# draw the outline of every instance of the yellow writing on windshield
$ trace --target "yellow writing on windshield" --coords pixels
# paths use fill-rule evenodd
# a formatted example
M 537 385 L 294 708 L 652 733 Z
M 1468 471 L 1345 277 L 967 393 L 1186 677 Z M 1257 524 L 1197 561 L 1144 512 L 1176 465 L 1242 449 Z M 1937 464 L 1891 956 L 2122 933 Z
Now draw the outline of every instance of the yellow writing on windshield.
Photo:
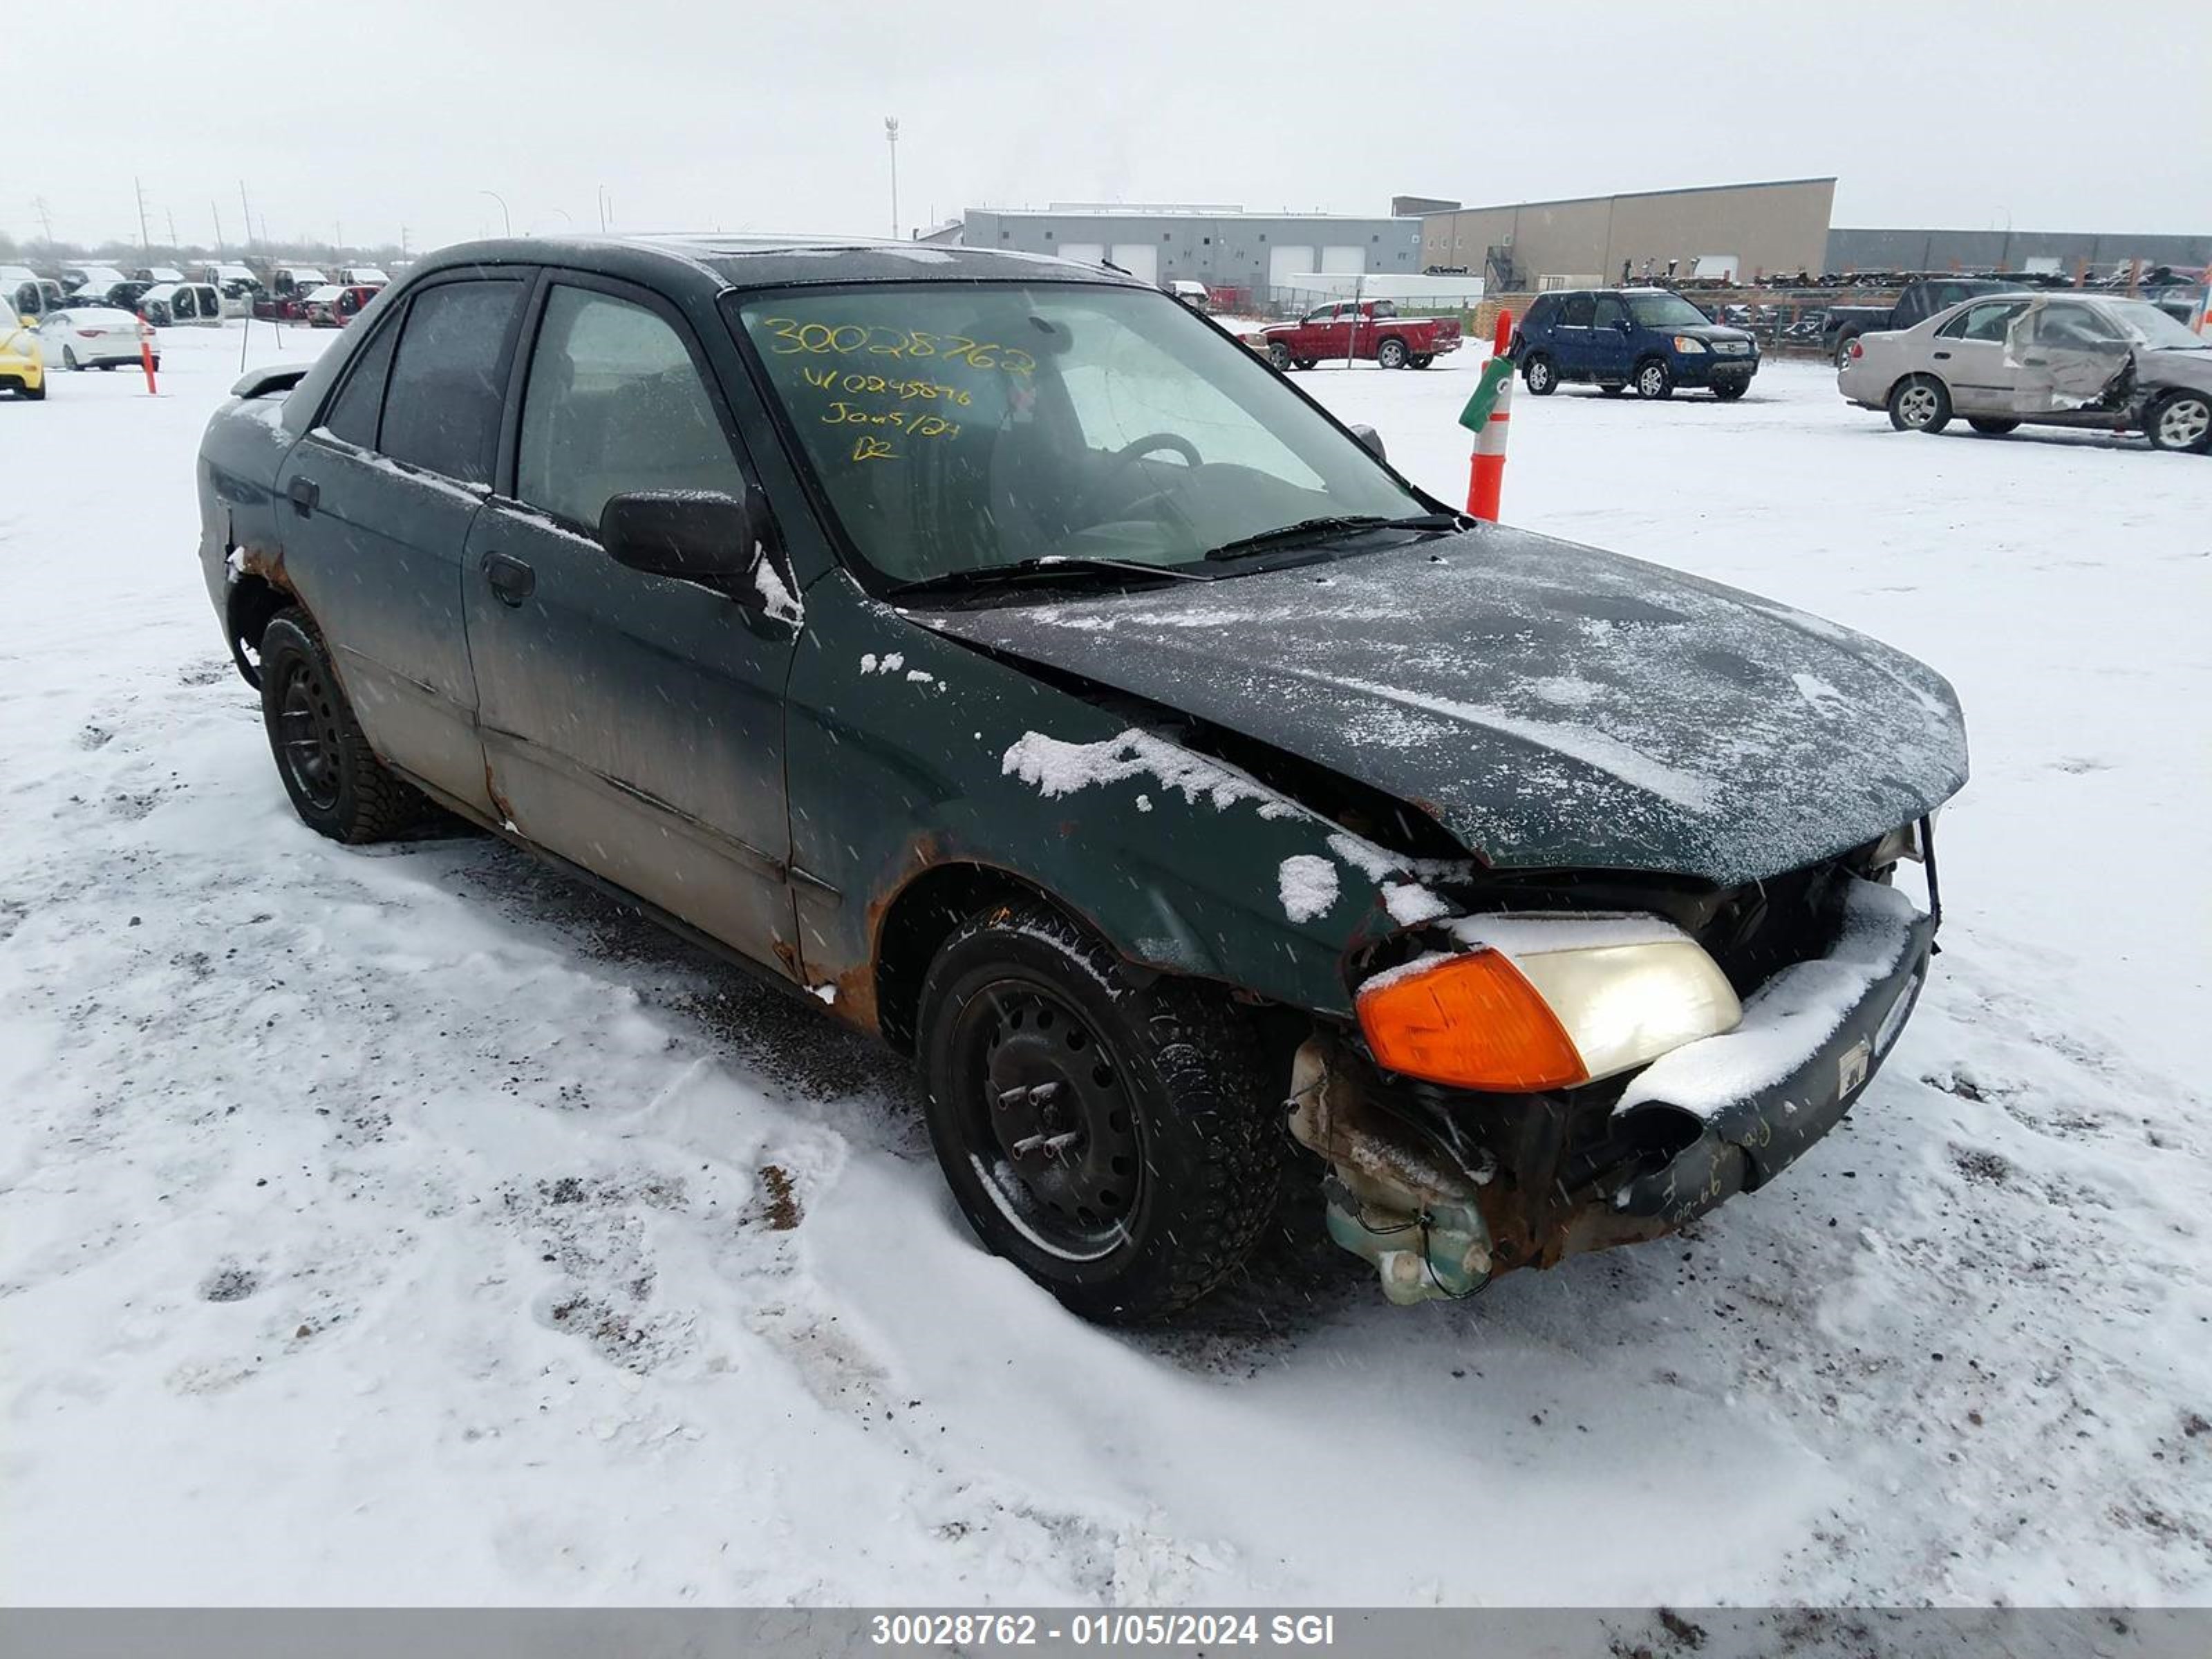
M 959 336 L 849 324 L 802 323 L 788 317 L 763 317 L 760 323 L 775 338 L 769 352 L 775 356 L 876 356 L 902 359 L 931 359 L 983 370 L 999 369 L 1012 374 L 1028 374 L 1036 368 L 1036 358 L 1017 347 Z

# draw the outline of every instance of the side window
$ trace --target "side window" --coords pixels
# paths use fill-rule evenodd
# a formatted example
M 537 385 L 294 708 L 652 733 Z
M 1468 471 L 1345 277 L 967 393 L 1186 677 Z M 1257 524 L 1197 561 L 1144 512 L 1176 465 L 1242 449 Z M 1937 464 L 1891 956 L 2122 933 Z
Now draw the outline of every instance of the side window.
M 322 424 L 334 436 L 365 450 L 376 448 L 378 423 L 395 344 L 400 332 L 397 317 L 390 319 L 363 347 Z
M 413 300 L 390 371 L 380 447 L 390 457 L 467 483 L 489 483 L 505 390 L 499 372 L 504 339 L 523 292 L 519 280 L 459 281 L 427 289 Z
M 1596 299 L 1591 320 L 1593 327 L 1600 329 L 1615 329 L 1628 320 L 1629 314 L 1623 301 L 1614 295 L 1606 295 Z
M 1972 306 L 1936 330 L 1939 337 L 1956 339 L 1997 342 L 2003 340 L 2008 322 L 2021 308 L 2021 301 L 1996 301 Z
M 606 501 L 615 495 L 645 489 L 710 490 L 739 495 L 744 483 L 704 381 L 682 337 L 670 324 L 647 307 L 592 290 L 558 285 L 550 291 L 531 363 L 523 403 L 516 493 L 527 504 L 595 533 Z
M 1561 327 L 1588 327 L 1591 323 L 1595 302 L 1594 296 L 1585 291 L 1570 295 L 1565 301 L 1559 321 Z
M 2056 301 L 2046 305 L 2031 322 L 2030 333 L 2033 344 L 2073 349 L 2108 349 L 2124 344 L 2124 338 L 2107 319 L 2091 307 L 2075 302 Z

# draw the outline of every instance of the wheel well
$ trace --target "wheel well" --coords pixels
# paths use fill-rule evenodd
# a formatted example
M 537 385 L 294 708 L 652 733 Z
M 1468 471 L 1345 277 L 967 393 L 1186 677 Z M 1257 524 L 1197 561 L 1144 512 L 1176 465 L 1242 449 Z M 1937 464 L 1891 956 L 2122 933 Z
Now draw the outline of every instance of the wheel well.
M 878 924 L 875 949 L 878 1024 L 884 1037 L 902 1054 L 913 1052 L 921 993 L 928 968 L 944 942 L 962 922 L 996 902 L 1036 900 L 1065 911 L 1081 926 L 1088 923 L 1036 884 L 999 868 L 969 864 L 946 864 L 932 866 L 895 894 Z
M 246 574 L 237 577 L 228 586 L 226 602 L 227 635 L 236 662 L 243 677 L 253 686 L 259 686 L 258 644 L 269 622 L 281 611 L 296 603 L 290 595 L 262 576 Z

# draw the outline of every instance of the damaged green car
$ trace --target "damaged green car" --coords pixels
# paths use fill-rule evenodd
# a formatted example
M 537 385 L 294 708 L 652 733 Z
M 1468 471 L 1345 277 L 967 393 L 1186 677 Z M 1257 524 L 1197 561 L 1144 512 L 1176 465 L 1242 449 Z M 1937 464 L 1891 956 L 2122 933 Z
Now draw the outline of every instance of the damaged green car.
M 976 250 L 531 240 L 449 250 L 382 294 L 315 367 L 250 374 L 204 438 L 198 474 L 208 588 L 242 672 L 258 689 L 279 779 L 310 827 L 348 842 L 398 833 L 434 803 L 605 888 L 915 1058 L 944 1174 L 981 1238 L 1088 1317 L 1158 1318 L 1205 1296 L 1244 1261 L 1285 1179 L 1311 1182 L 1330 1230 L 1400 1302 L 1468 1294 L 1502 1273 L 1666 1232 L 1777 1174 L 1850 1109 L 1893 1043 L 1926 977 L 1936 927 L 1933 818 L 1967 775 L 1963 725 L 1947 683 L 1913 659 L 1809 616 L 1663 568 L 1460 517 L 1393 472 L 1372 433 L 1348 431 L 1233 339 L 1158 292 L 1109 270 Z M 1890 881 L 1900 860 L 1925 863 L 1925 911 Z

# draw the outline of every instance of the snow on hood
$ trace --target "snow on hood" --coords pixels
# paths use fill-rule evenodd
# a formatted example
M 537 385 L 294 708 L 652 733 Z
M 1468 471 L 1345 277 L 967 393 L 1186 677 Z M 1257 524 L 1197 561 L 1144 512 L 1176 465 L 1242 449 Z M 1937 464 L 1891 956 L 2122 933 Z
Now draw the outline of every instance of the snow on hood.
M 1595 550 L 1510 529 L 1489 528 L 1332 563 L 1082 600 L 914 614 L 945 635 L 1085 677 L 1310 758 L 1429 812 L 1476 854 L 1499 866 L 1607 868 L 1676 873 L 1729 884 L 1796 868 L 1856 846 L 1929 811 L 1958 790 L 1968 772 L 1963 721 L 1948 683 L 1917 660 L 1845 629 L 1709 581 Z

